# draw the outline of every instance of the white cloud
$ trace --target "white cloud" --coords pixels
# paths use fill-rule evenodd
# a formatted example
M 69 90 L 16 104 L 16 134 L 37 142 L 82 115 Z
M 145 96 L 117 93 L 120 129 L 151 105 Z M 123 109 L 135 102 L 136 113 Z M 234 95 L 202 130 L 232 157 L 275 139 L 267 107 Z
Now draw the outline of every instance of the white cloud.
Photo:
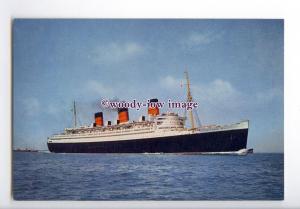
M 192 93 L 194 96 L 196 98 L 206 102 L 217 103 L 221 102 L 236 107 L 236 104 L 245 105 L 246 101 L 251 105 L 260 105 L 264 103 L 268 103 L 272 101 L 277 98 L 283 97 L 283 91 L 279 88 L 274 88 L 259 92 L 255 94 L 249 95 L 244 94 L 236 88 L 228 81 L 218 78 L 208 83 L 192 83 L 191 86 Z M 177 92 L 181 85 L 185 83 L 184 79 L 179 79 L 169 75 L 160 79 L 160 86 L 171 92 Z
M 195 34 L 191 34 L 188 38 L 188 42 L 194 44 L 198 45 L 201 44 L 207 44 L 211 42 L 212 40 L 209 36 L 208 34 L 199 34 L 193 33 Z
M 231 122 L 235 120 L 240 117 L 235 116 L 240 112 L 236 109 L 242 106 L 244 102 L 242 99 L 243 97 L 241 93 L 228 81 L 219 78 L 207 83 L 191 82 L 191 90 L 194 101 L 199 103 L 199 107 L 197 111 L 203 123 L 211 122 L 213 123 L 218 122 Z M 186 100 L 186 81 L 183 79 L 176 78 L 169 75 L 160 79 L 160 86 L 161 90 L 169 94 L 170 98 L 173 99 Z M 182 86 L 182 88 L 179 87 Z
M 23 100 L 23 105 L 25 114 L 27 114 L 29 116 L 34 116 L 38 114 L 40 110 L 40 103 L 37 98 L 31 97 L 32 98 L 27 98 Z
M 60 109 L 57 105 L 51 104 L 48 105 L 46 110 L 48 114 L 56 116 L 59 115 L 60 111 Z
M 203 124 L 218 123 L 225 124 L 247 119 L 254 120 L 253 112 L 264 112 L 268 110 L 274 101 L 274 100 L 282 98 L 283 94 L 282 90 L 279 88 L 274 88 L 256 93 L 243 92 L 237 87 L 233 85 L 230 81 L 219 78 L 208 82 L 192 81 L 191 86 L 192 95 L 195 101 L 199 103 L 199 106 L 197 110 L 199 117 Z M 172 99 L 176 97 L 179 99 L 186 99 L 186 86 L 180 87 L 181 79 L 169 75 L 160 79 L 160 90 L 166 94 Z
M 283 97 L 283 91 L 279 88 L 271 88 L 273 89 L 268 89 L 264 91 L 260 92 L 256 94 L 256 99 L 257 103 L 261 104 L 265 103 L 269 103 L 270 102 L 274 99 L 281 97 Z
M 233 99 L 237 98 L 240 94 L 232 85 L 230 82 L 222 80 L 223 79 L 217 79 L 207 84 L 199 83 L 195 83 L 191 84 L 191 91 L 195 98 L 200 99 L 203 101 L 214 102 L 220 102 L 225 101 L 229 99 Z M 181 79 L 175 78 L 169 75 L 160 79 L 160 86 L 170 91 L 177 92 L 180 87 L 186 88 L 185 85 L 183 86 L 186 82 Z
M 98 81 L 92 80 L 91 80 L 87 82 L 86 87 L 87 91 L 93 92 L 98 94 L 99 96 L 104 97 L 110 97 L 114 96 L 113 93 L 114 95 L 114 90 L 108 86 L 106 86 L 102 83 Z
M 180 85 L 182 80 L 180 79 L 175 78 L 169 75 L 165 77 L 160 79 L 160 85 L 166 88 L 171 89 L 175 89 L 179 87 L 180 87 Z
M 96 62 L 118 62 L 130 59 L 141 54 L 144 50 L 142 46 L 139 44 L 134 42 L 118 43 L 113 42 L 109 44 L 105 45 L 98 46 L 95 50 L 94 54 L 94 58 Z
M 227 103 L 240 97 L 240 93 L 234 88 L 230 82 L 222 80 L 223 79 L 215 79 L 215 80 L 207 84 L 202 84 L 194 86 L 194 90 L 196 95 L 202 100 L 215 103 L 224 102 L 222 103 Z
M 216 33 L 208 32 L 193 32 L 187 36 L 185 40 L 183 40 L 183 44 L 188 46 L 190 47 L 202 45 L 206 45 L 211 43 L 217 40 L 223 36 L 223 32 Z

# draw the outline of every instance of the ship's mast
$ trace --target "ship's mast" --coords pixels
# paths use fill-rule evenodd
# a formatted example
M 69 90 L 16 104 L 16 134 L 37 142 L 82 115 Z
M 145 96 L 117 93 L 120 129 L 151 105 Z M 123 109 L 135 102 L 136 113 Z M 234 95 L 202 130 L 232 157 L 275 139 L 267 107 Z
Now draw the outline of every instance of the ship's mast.
M 187 84 L 187 102 L 192 102 L 193 99 L 192 98 L 190 87 L 190 83 L 188 73 L 187 71 L 183 72 L 185 73 Z M 192 109 L 190 112 L 190 120 L 192 129 L 196 128 L 195 127 L 193 113 Z
M 76 104 L 74 100 L 73 107 L 74 121 L 74 126 L 76 129 L 77 125 L 77 117 L 76 108 Z

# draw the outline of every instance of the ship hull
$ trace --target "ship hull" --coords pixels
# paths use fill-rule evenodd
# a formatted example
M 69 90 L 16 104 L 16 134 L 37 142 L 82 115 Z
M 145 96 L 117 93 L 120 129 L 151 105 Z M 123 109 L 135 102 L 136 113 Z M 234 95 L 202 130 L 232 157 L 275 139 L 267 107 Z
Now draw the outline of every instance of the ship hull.
M 49 151 L 57 153 L 197 153 L 220 152 L 232 152 L 247 148 L 247 143 L 248 129 L 240 129 L 236 130 L 231 130 L 211 132 L 182 135 L 163 137 L 151 138 L 143 139 L 106 141 L 104 142 L 88 142 L 66 143 L 47 143 Z

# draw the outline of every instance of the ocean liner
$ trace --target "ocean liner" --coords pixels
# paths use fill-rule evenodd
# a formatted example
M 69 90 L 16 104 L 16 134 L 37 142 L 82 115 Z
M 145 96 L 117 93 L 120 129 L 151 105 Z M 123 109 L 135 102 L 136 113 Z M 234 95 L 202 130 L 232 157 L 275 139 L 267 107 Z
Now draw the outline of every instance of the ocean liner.
M 74 113 L 75 123 L 73 128 L 66 128 L 63 133 L 54 135 L 48 138 L 47 144 L 50 152 L 61 153 L 184 153 L 188 154 L 229 153 L 239 153 L 244 154 L 250 152 L 247 149 L 247 141 L 249 121 L 247 120 L 228 125 L 206 125 L 196 126 L 193 111 L 189 111 L 189 116 L 191 127 L 189 128 L 185 127 L 186 116 L 182 117 L 176 113 L 168 112 L 160 114 L 160 110 L 158 107 L 152 108 L 148 108 L 148 117 L 142 116 L 139 121 L 130 122 L 128 108 L 118 108 L 118 119 L 116 124 L 112 124 L 110 120 L 104 124 L 103 112 L 95 112 L 95 122 L 90 126 L 77 127 L 76 122 L 76 107 L 74 101 Z M 187 95 L 187 101 L 193 101 L 190 89 L 190 83 L 187 72 L 185 72 L 186 77 Z M 158 99 L 151 99 L 150 102 L 158 102 Z

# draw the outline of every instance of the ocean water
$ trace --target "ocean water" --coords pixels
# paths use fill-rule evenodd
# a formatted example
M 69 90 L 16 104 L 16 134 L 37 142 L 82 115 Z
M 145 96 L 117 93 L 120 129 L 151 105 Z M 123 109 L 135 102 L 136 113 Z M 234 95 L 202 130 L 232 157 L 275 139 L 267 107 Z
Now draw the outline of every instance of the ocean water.
M 64 154 L 42 153 L 31 153 L 13 152 L 13 199 L 18 200 L 282 200 L 284 192 L 283 154 L 252 154 L 245 156 L 208 155 L 150 154 Z

